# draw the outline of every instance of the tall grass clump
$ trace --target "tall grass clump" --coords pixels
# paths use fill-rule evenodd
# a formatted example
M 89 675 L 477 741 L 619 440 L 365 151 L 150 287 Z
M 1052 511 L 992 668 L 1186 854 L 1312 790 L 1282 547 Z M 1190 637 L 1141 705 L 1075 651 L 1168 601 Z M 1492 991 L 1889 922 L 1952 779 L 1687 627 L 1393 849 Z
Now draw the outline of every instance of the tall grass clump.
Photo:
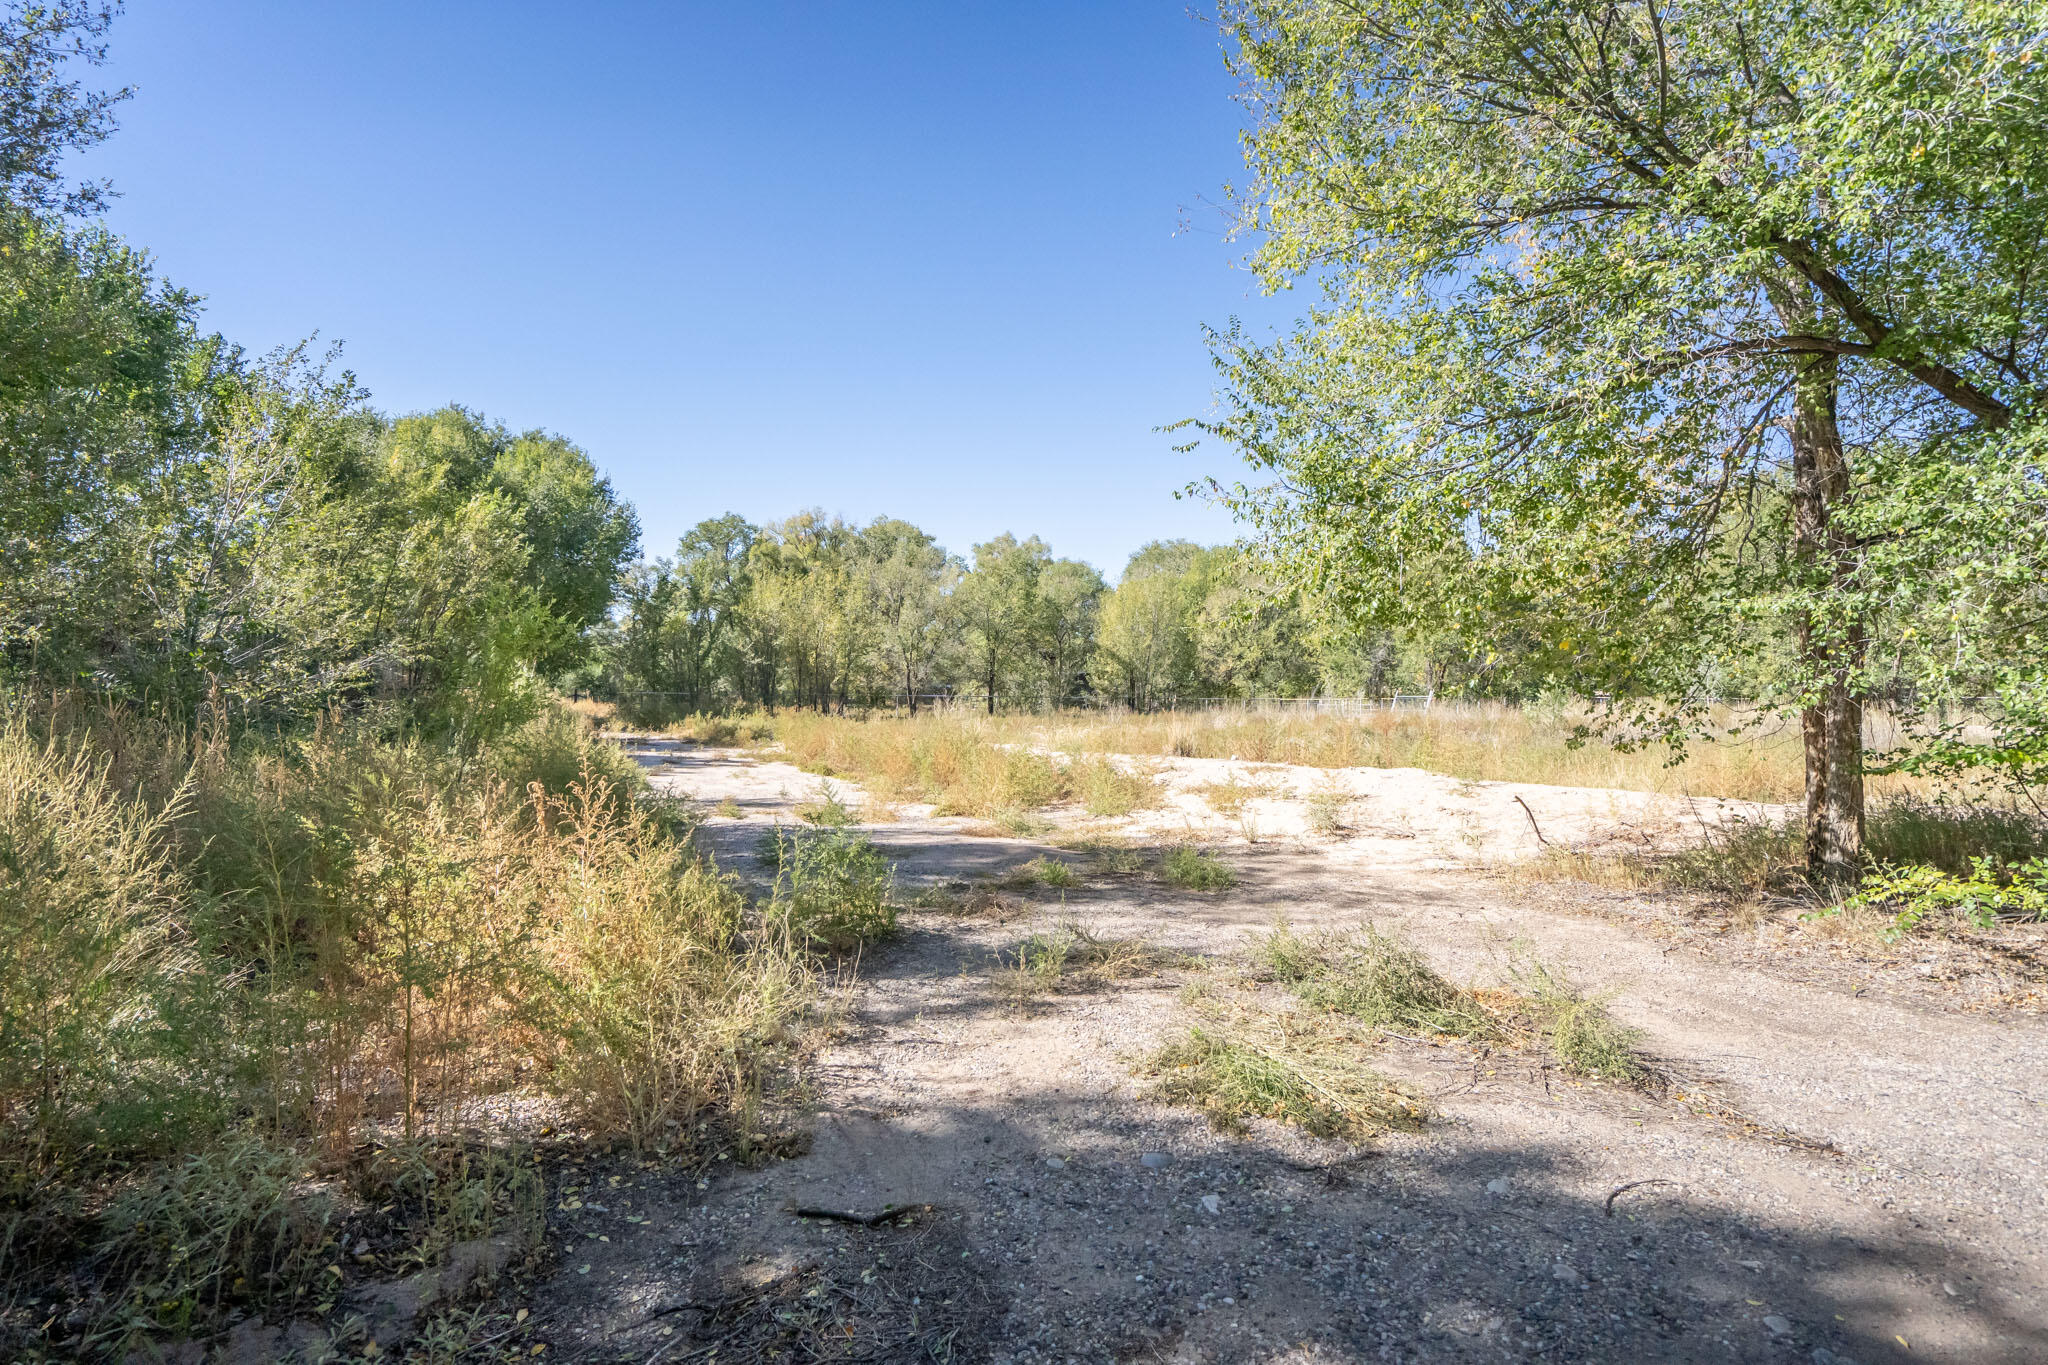
M 1470 992 L 1452 984 L 1431 968 L 1417 946 L 1368 925 L 1352 933 L 1305 936 L 1281 922 L 1253 944 L 1254 957 L 1307 1004 L 1354 1018 L 1370 1026 L 1476 1039 L 1500 1036 L 1502 1028 Z
M 179 922 L 186 889 L 167 846 L 166 832 L 181 810 L 183 789 L 154 811 L 116 789 L 109 756 L 56 738 L 39 739 L 19 715 L 0 723 L 0 993 L 0 1132 L 33 1143 L 143 1145 L 172 1140 L 194 1119 L 190 1106 L 208 1107 L 208 1087 L 181 1099 L 180 1043 L 197 1043 L 187 1025 L 195 963 L 191 936 Z
M 232 1313 L 304 1305 L 312 1278 L 331 1301 L 332 1225 L 360 1207 L 365 1150 L 419 1152 L 440 1182 L 416 1207 L 411 1256 L 424 1265 L 477 1228 L 515 1227 L 538 1236 L 539 1176 L 499 1155 L 495 1098 L 517 1092 L 552 1107 L 573 1130 L 659 1154 L 755 1140 L 783 1069 L 801 1047 L 818 971 L 812 948 L 841 946 L 887 925 L 887 869 L 872 850 L 833 845 L 799 857 L 781 900 L 764 913 L 697 852 L 648 796 L 637 770 L 578 720 L 543 716 L 477 748 L 411 738 L 378 715 L 327 717 L 297 735 L 234 735 L 218 724 L 183 730 L 113 710 L 18 707 L 0 718 L 0 1269 L 13 1293 L 90 1285 L 64 1352 L 118 1356 L 139 1332 L 212 1332 Z
M 767 722 L 788 760 L 811 772 L 854 779 L 879 797 L 931 803 L 940 814 L 996 819 L 1079 800 L 1092 815 L 1119 815 L 1158 804 L 1160 787 L 1150 772 L 1098 758 L 1050 754 L 1006 722 L 941 712 L 912 719 L 852 719 L 792 711 Z

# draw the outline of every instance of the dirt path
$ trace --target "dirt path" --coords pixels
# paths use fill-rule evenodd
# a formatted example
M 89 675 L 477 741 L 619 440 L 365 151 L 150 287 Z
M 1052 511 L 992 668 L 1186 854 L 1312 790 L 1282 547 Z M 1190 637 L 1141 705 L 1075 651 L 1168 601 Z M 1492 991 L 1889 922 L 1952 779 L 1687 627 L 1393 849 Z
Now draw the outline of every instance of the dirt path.
M 909 890 L 999 876 L 1037 856 L 1069 857 L 1085 877 L 1073 891 L 1006 894 L 1008 914 L 906 913 L 902 933 L 863 961 L 842 1032 L 821 1062 L 807 1154 L 689 1185 L 626 1172 L 612 1203 L 563 1234 L 564 1271 L 543 1291 L 572 1359 L 763 1360 L 773 1339 L 802 1359 L 1049 1361 L 2048 1361 L 2048 1021 L 1944 1008 L 1938 997 L 1863 985 L 1838 973 L 1767 970 L 1506 886 L 1476 870 L 1525 819 L 1512 795 L 1560 829 L 1671 815 L 1623 794 L 1349 776 L 1373 803 L 1360 831 L 1320 841 L 1284 827 L 1302 781 L 1267 769 L 1277 792 L 1262 842 L 1222 848 L 1241 876 L 1234 890 L 1193 894 L 1030 841 L 977 837 L 915 808 L 867 828 Z M 1498 980 L 1509 944 L 1521 940 L 1603 992 L 1677 1077 L 1683 1099 L 1570 1082 L 1530 1059 L 1391 1040 L 1375 1064 L 1428 1090 L 1438 1115 L 1421 1134 L 1385 1137 L 1359 1153 L 1267 1123 L 1236 1139 L 1144 1097 L 1130 1060 L 1188 1022 L 1177 974 L 1019 1003 L 994 978 L 998 954 L 1056 918 L 1224 960 L 1279 915 L 1295 923 L 1400 927 L 1454 980 Z M 639 750 L 663 787 L 724 810 L 700 834 L 725 866 L 746 870 L 761 829 L 818 789 L 815 777 L 738 753 L 664 744 Z M 874 1227 L 793 1215 L 801 1207 L 869 1215 L 893 1204 L 930 1210 Z M 1229 829 L 1186 806 L 1182 832 L 1223 840 Z M 1218 778 L 1182 765 L 1174 791 Z

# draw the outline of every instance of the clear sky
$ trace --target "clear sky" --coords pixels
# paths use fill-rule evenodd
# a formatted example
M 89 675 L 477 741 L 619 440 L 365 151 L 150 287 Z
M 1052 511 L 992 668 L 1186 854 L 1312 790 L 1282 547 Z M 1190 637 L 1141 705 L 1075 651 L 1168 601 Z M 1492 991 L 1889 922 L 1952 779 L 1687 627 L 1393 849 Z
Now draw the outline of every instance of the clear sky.
M 388 412 L 460 402 L 516 427 L 546 426 L 582 443 L 641 512 L 648 553 L 665 553 L 693 521 L 732 510 L 761 521 L 813 506 L 862 522 L 882 513 L 915 520 L 957 553 L 1000 531 L 1034 534 L 1114 575 L 1132 549 L 1155 537 L 1231 538 L 1223 512 L 1171 496 L 1188 479 L 1239 468 L 1224 448 L 1177 456 L 1158 425 L 1208 410 L 1212 384 L 1200 324 L 1276 320 L 1292 303 L 1261 298 L 1222 230 L 1222 185 L 1239 174 L 1238 110 L 1213 27 L 1176 0 L 918 0 L 631 4 L 133 0 L 112 33 L 112 81 L 137 86 L 114 138 L 74 166 L 116 182 L 111 225 L 155 253 L 167 277 L 207 296 L 207 323 L 255 350 L 320 332 Z

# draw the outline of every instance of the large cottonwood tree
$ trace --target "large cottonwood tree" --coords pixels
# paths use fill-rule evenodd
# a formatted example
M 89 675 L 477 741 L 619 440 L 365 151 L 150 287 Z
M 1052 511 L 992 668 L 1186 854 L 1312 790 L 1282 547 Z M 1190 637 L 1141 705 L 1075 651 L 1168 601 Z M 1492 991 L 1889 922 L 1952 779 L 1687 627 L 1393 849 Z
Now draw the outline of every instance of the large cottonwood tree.
M 1215 337 L 1226 406 L 1208 429 L 1233 441 L 1272 481 L 1224 491 L 1294 581 L 1325 589 L 1357 620 L 1401 619 L 1404 571 L 1464 541 L 1472 568 L 1427 607 L 1470 628 L 1539 630 L 1558 676 L 1634 699 L 1622 718 L 1682 735 L 1703 715 L 1702 657 L 1753 646 L 1758 625 L 1773 621 L 1794 640 L 1779 699 L 1800 712 L 1807 752 L 1808 862 L 1820 878 L 1853 879 L 1861 859 L 1864 700 L 1870 689 L 1873 626 L 1919 585 L 1883 567 L 1930 573 L 1947 505 L 2040 511 L 2042 442 L 2036 408 L 2048 309 L 2042 282 L 2048 201 L 2048 10 L 2016 0 L 1911 0 L 1902 4 L 1736 0 L 1619 4 L 1579 0 L 1238 0 L 1225 6 L 1226 41 L 1247 88 L 1249 182 L 1236 192 L 1266 284 L 1319 283 L 1325 298 L 1290 338 L 1265 344 L 1234 328 Z M 1987 545 L 1979 556 L 2013 573 L 2007 550 Z

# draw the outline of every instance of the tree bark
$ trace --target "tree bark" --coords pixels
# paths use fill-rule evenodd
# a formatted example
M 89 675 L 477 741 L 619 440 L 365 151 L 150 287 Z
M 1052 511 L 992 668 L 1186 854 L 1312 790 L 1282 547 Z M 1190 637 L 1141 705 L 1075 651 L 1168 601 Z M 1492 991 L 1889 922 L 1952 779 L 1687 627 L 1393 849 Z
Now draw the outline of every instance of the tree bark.
M 1863 707 L 1857 681 L 1868 637 L 1859 611 L 1848 605 L 1857 569 L 1855 545 L 1837 523 L 1835 514 L 1849 496 L 1849 472 L 1836 417 L 1837 356 L 1822 353 L 1804 361 L 1795 386 L 1791 427 L 1795 558 L 1806 573 L 1808 591 L 1819 600 L 1808 603 L 1799 624 L 1799 649 L 1810 697 L 1801 715 L 1805 757 L 1806 857 L 1810 876 L 1819 884 L 1849 886 L 1860 878 L 1864 832 Z

